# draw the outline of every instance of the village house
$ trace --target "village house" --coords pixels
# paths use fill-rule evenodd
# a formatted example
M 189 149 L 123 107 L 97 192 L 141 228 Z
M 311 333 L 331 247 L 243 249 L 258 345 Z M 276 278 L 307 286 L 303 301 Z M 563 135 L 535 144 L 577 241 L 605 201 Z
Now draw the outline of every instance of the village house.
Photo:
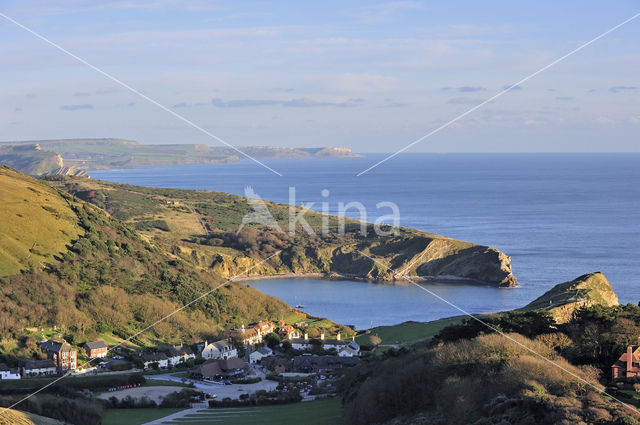
M 21 378 L 19 369 L 17 368 L 10 368 L 4 363 L 0 363 L 0 380 L 14 380 L 19 379 Z
M 101 358 L 105 358 L 107 355 L 108 348 L 104 341 L 100 341 L 88 342 L 83 345 L 87 355 L 90 359 Z
M 320 339 L 315 341 L 319 348 L 324 351 L 335 350 L 336 353 L 342 357 L 350 357 L 359 356 L 360 352 L 360 346 L 354 341 L 346 341 L 341 339 L 341 334 L 337 333 L 336 339 L 325 339 L 325 335 L 321 334 Z M 314 340 L 310 340 L 305 332 L 304 338 L 293 338 L 289 340 L 291 343 L 293 349 L 301 351 L 311 351 L 314 347 Z
M 275 331 L 275 325 L 273 322 L 269 321 L 261 321 L 259 322 L 253 326 L 254 331 L 255 330 L 263 337 L 268 334 Z
M 65 341 L 58 342 L 54 341 L 45 341 L 40 344 L 41 350 L 45 353 L 48 359 L 51 359 L 60 370 L 75 370 L 77 366 L 77 350 Z
M 300 338 L 301 336 L 300 332 L 291 325 L 283 325 L 278 332 L 282 340 L 287 339 Z
M 238 341 L 243 344 L 251 346 L 261 343 L 263 339 L 263 334 L 255 328 L 245 329 L 243 324 L 241 329 L 227 330 L 224 331 L 224 334 L 227 338 Z
M 194 378 L 199 379 L 213 380 L 243 377 L 250 366 L 244 360 L 237 358 L 221 359 L 216 359 L 208 360 L 194 368 L 190 371 L 190 375 Z
M 168 360 L 168 365 L 171 367 L 184 363 L 190 359 L 195 359 L 195 355 L 190 347 L 181 344 L 170 347 L 167 354 Z
M 267 357 L 273 355 L 273 351 L 268 347 L 261 347 L 261 348 L 249 354 L 249 360 L 251 364 L 254 364 L 260 361 L 265 357 Z
M 268 371 L 271 371 L 277 374 L 281 374 L 291 370 L 293 364 L 291 360 L 285 357 L 277 356 L 272 356 L 264 358 L 261 362 L 262 364 Z
M 144 365 L 144 369 L 149 369 L 154 368 L 164 369 L 168 367 L 168 356 L 164 353 L 148 353 L 142 355 L 142 360 Z
M 612 379 L 615 381 L 633 381 L 640 380 L 640 338 L 639 336 L 637 345 L 629 345 L 625 353 L 621 355 L 619 359 L 612 365 Z
M 57 369 L 56 365 L 52 359 L 47 359 L 43 360 L 26 360 L 22 367 L 22 376 L 27 377 L 39 376 L 48 375 L 53 375 L 57 373 Z
M 201 351 L 201 357 L 208 360 L 211 359 L 223 359 L 234 358 L 238 356 L 237 350 L 228 339 L 224 339 L 219 341 L 209 343 L 208 341 L 205 341 L 203 347 Z

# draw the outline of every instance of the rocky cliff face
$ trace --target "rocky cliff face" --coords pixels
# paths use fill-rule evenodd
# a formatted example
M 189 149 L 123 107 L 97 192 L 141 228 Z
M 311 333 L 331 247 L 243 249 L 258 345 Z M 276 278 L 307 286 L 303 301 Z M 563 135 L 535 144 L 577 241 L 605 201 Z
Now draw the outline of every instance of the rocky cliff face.
M 63 158 L 57 153 L 49 150 L 43 150 L 38 143 L 13 146 L 11 145 L 0 146 L 0 165 L 5 165 L 30 175 L 38 177 L 50 175 L 67 175 L 88 177 L 88 174 L 84 171 L 73 168 L 64 166 Z
M 558 323 L 563 323 L 569 320 L 576 309 L 583 307 L 597 305 L 613 306 L 618 305 L 618 298 L 611 286 L 607 278 L 600 272 L 596 272 L 583 275 L 571 281 L 558 284 L 553 288 L 523 308 L 524 311 L 539 310 L 550 312 Z

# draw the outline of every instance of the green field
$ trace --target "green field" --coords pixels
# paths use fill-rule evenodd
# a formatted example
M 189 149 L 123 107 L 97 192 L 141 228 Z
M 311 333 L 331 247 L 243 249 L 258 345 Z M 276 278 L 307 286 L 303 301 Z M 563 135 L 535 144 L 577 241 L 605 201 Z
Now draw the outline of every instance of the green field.
M 107 409 L 103 416 L 102 425 L 137 425 L 152 421 L 185 409 L 177 408 L 140 408 L 138 409 Z
M 183 418 L 163 422 L 168 425 L 180 425 L 184 424 L 201 425 L 216 423 L 227 425 L 252 425 L 256 424 L 265 425 L 333 425 L 340 422 L 341 410 L 340 398 L 322 400 L 284 405 L 243 408 L 229 408 L 207 409 L 200 410 L 195 413 L 186 414 Z
M 369 339 L 371 335 L 376 335 L 382 340 L 381 345 L 398 344 L 405 344 L 412 343 L 432 337 L 445 327 L 460 322 L 462 318 L 454 317 L 428 322 L 406 322 L 398 325 L 377 327 L 365 332 L 356 337 L 356 342 L 362 345 L 370 345 Z

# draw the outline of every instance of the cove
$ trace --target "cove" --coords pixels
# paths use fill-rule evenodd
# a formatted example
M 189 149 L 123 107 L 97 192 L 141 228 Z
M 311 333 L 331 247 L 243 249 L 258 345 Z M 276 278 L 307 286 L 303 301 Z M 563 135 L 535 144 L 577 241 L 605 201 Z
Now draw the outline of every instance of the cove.
M 315 316 L 327 318 L 339 323 L 354 326 L 359 330 L 378 326 L 398 324 L 407 321 L 429 321 L 463 314 L 463 313 L 429 293 L 412 284 L 397 284 L 393 285 L 344 280 L 321 280 L 304 278 L 270 279 L 251 281 L 245 284 L 264 293 L 277 297 L 293 307 L 303 305 L 300 310 Z M 519 288 L 496 288 L 443 281 L 439 282 L 420 283 L 422 286 L 471 314 L 476 314 L 508 310 L 524 306 L 529 300 Z

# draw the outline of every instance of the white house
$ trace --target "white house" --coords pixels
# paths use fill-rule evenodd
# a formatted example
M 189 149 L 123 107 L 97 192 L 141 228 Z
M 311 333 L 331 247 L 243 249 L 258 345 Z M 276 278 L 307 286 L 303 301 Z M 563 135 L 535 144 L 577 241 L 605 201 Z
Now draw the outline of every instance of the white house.
M 254 364 L 261 360 L 262 358 L 270 356 L 274 353 L 273 352 L 269 347 L 263 347 L 253 352 L 249 355 L 249 359 L 251 364 Z
M 340 357 L 353 357 L 359 355 L 360 347 L 355 341 L 347 341 L 341 340 L 341 336 L 338 332 L 336 339 L 325 339 L 325 335 L 322 333 L 319 340 L 321 349 L 326 351 L 331 350 L 335 350 Z M 306 333 L 303 338 L 294 338 L 289 340 L 291 343 L 293 349 L 301 351 L 307 351 L 312 350 L 313 346 Z
M 168 365 L 172 367 L 180 364 L 185 362 L 190 359 L 195 359 L 195 355 L 191 349 L 187 346 L 181 344 L 171 347 L 168 351 L 167 359 L 168 361 Z
M 44 360 L 26 360 L 22 368 L 22 376 L 31 376 L 52 375 L 57 373 L 57 369 L 56 365 L 53 360 L 49 359 Z
M 348 343 L 348 345 L 344 346 L 340 349 L 338 351 L 337 355 L 341 357 L 356 357 L 360 355 L 360 345 L 353 341 Z
M 210 343 L 205 340 L 203 348 L 201 352 L 201 357 L 208 360 L 211 359 L 226 359 L 239 357 L 236 349 L 228 339 L 222 340 Z
M 144 364 L 144 369 L 153 368 L 153 365 L 157 363 L 157 368 L 164 369 L 168 367 L 168 356 L 164 353 L 151 353 L 142 355 L 142 360 Z
M 10 369 L 6 364 L 2 363 L 0 363 L 0 380 L 12 380 L 19 379 L 21 378 L 20 373 L 18 368 Z

